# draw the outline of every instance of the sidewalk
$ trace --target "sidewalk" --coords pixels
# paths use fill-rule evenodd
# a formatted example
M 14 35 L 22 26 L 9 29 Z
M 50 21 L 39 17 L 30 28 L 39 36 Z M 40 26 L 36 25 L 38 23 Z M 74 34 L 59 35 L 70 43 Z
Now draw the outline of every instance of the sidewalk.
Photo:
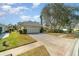
M 22 53 L 26 52 L 32 49 L 43 45 L 41 42 L 36 42 L 31 44 L 30 44 L 19 47 L 12 49 L 2 52 L 0 52 L 0 56 L 4 56 L 9 55 L 15 56 Z

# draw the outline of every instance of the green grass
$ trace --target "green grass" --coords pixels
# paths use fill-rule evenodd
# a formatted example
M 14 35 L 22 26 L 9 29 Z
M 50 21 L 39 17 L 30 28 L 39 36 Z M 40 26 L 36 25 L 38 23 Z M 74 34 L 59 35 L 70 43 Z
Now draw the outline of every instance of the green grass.
M 37 41 L 35 40 L 29 36 L 28 35 L 24 35 L 20 34 L 17 32 L 13 32 L 9 35 L 10 36 L 4 39 L 1 39 L 0 42 L 0 52 L 5 50 L 17 47 L 27 44 L 29 44 Z M 4 46 L 3 47 L 3 42 L 6 41 L 7 42 L 9 46 L 8 47 Z
M 41 47 L 38 47 L 26 52 L 19 55 L 17 56 L 49 56 L 49 54 L 45 47 L 43 46 L 39 46 Z

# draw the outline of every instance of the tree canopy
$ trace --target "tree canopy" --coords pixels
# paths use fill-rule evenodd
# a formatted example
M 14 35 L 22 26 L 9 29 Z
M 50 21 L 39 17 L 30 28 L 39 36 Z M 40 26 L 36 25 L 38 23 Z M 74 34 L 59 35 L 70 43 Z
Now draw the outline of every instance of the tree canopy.
M 46 5 L 43 9 L 41 13 L 41 19 L 44 20 L 45 20 L 46 25 L 50 26 L 50 29 L 54 29 L 52 30 L 64 28 L 71 29 L 71 24 L 72 25 L 73 25 L 72 28 L 73 27 L 77 24 L 79 19 L 79 15 L 77 15 L 76 16 L 75 11 L 79 11 L 79 8 L 75 7 L 66 6 L 62 3 L 53 3 Z M 73 22 L 74 24 L 72 24 Z M 74 23 L 74 21 L 75 21 L 75 22 Z M 76 23 L 76 21 L 77 21 L 77 22 Z

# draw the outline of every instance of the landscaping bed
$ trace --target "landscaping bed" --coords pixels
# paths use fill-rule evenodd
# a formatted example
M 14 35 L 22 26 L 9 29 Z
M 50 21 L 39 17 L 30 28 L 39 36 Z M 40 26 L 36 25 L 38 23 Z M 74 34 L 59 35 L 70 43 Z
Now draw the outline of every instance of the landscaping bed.
M 45 47 L 43 46 L 39 46 L 41 47 L 38 47 L 26 52 L 19 55 L 17 56 L 49 56 L 49 54 Z
M 9 37 L 5 38 L 1 40 L 0 41 L 0 52 L 10 49 L 14 48 L 25 45 L 36 42 L 36 40 L 35 40 L 29 36 L 25 34 L 26 35 L 22 34 L 19 34 L 19 33 L 15 31 L 15 32 L 10 33 Z

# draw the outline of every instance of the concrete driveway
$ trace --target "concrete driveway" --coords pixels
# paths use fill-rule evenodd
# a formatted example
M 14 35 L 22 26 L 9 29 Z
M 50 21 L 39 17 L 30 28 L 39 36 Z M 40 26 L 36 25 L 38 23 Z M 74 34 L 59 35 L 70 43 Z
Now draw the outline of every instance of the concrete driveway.
M 44 34 L 29 34 L 29 35 L 38 41 L 42 42 L 45 47 L 46 47 L 51 56 L 65 56 L 68 55 L 66 56 L 72 55 L 75 44 L 76 40 L 77 39 L 73 40 L 64 38 L 58 37 L 52 35 Z

